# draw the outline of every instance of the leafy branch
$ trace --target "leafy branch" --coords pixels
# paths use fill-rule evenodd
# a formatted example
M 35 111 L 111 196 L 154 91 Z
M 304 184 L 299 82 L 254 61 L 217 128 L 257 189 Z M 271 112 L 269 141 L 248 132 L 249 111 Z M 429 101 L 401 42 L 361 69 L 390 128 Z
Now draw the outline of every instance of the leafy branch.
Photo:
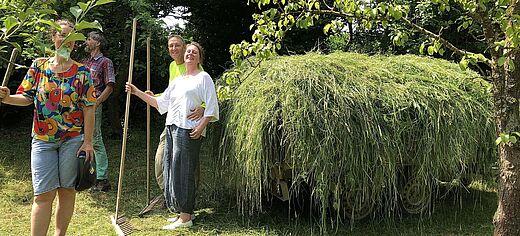
M 49 26 L 60 32 L 62 28 L 50 17 L 58 14 L 43 1 L 3 1 L 4 5 L 0 6 L 0 12 L 3 16 L 0 19 L 0 25 L 2 25 L 0 37 L 0 53 L 5 53 L 8 45 L 15 47 L 22 51 L 21 46 L 12 39 L 15 38 L 23 38 L 30 45 L 38 45 L 41 50 L 45 52 L 53 52 L 49 47 L 41 42 L 41 38 L 49 31 L 45 26 Z M 75 28 L 65 38 L 62 45 L 72 41 L 83 41 L 87 38 L 79 31 L 86 29 L 97 29 L 102 31 L 102 28 L 98 21 L 89 22 L 83 19 L 91 9 L 115 1 L 111 0 L 94 0 L 85 2 L 78 2 L 77 5 L 70 8 L 70 12 L 74 17 Z M 67 49 L 63 47 L 59 47 L 55 52 L 66 58 L 70 57 L 70 53 L 71 49 Z M 6 58 L 0 56 L 5 60 Z

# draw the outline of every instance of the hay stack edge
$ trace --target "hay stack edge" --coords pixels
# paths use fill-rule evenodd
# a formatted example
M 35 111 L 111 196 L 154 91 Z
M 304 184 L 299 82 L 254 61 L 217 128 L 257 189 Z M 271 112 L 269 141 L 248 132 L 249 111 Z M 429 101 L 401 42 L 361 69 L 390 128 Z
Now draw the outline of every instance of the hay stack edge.
M 223 137 L 219 153 L 225 167 L 221 171 L 237 193 L 240 209 L 245 215 L 261 211 L 273 194 L 284 200 L 295 200 L 302 196 L 309 198 L 308 204 L 319 212 L 323 223 L 346 218 L 360 219 L 377 214 L 390 217 L 404 212 L 419 213 L 430 211 L 435 200 L 441 195 L 438 190 L 442 183 L 466 183 L 489 172 L 496 158 L 494 143 L 495 138 L 490 87 L 478 74 L 470 70 L 462 71 L 457 64 L 442 60 L 409 55 L 399 56 L 372 56 L 350 53 L 334 53 L 327 55 L 311 53 L 301 56 L 280 56 L 264 62 L 257 68 L 248 68 L 232 100 L 225 105 Z

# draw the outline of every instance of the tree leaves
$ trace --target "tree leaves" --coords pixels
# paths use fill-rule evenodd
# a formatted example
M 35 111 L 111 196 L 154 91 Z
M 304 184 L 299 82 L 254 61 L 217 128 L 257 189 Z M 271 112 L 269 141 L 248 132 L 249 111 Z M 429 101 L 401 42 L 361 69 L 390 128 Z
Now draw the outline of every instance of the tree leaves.
M 503 66 L 506 61 L 506 58 L 504 57 L 500 57 L 497 62 L 497 63 L 499 66 Z
M 465 57 L 459 62 L 459 66 L 462 70 L 466 70 L 468 67 L 469 61 L 465 59 Z
M 6 32 L 10 32 L 11 30 L 12 29 L 19 24 L 18 20 L 12 16 L 8 16 L 4 22 L 4 26 L 6 29 L 5 33 Z
M 81 14 L 83 11 L 80 7 L 76 6 L 72 6 L 74 7 L 71 7 L 69 11 L 70 11 L 70 12 L 76 19 L 80 18 Z
M 90 0 L 88 3 L 80 2 L 79 1 L 78 5 L 82 11 L 87 11 L 88 8 L 90 4 Z
M 507 145 L 511 145 L 517 143 L 518 139 L 517 137 L 519 137 L 520 139 L 520 132 L 513 132 L 509 133 L 501 133 L 497 139 L 495 140 L 495 144 L 498 145 L 501 143 L 503 143 Z
M 94 6 L 99 6 L 110 3 L 115 2 L 114 0 L 98 0 L 100 1 L 96 1 Z
M 40 22 L 50 26 L 55 29 L 59 31 L 61 31 L 61 28 L 55 21 L 42 19 L 41 21 L 40 19 Z
M 69 42 L 76 41 L 85 41 L 86 39 L 86 37 L 81 33 L 75 32 L 70 34 L 64 39 L 64 40 L 62 44 L 65 44 Z
M 56 54 L 59 56 L 68 60 L 70 57 L 71 50 L 68 48 L 63 46 L 61 47 L 56 50 Z
M 57 12 L 45 1 L 30 1 L 14 0 L 12 1 L 4 2 L 0 8 L 3 15 L 0 18 L 0 25 L 2 28 L 0 32 L 0 45 L 4 50 L 8 44 L 11 47 L 23 48 L 22 53 L 25 57 L 33 57 L 38 54 L 55 53 L 59 55 L 67 56 L 68 54 L 65 49 L 57 49 L 55 52 L 50 49 L 50 44 L 42 43 L 42 39 L 48 34 L 49 28 L 61 31 L 61 27 L 53 20 Z M 80 2 L 75 6 L 69 8 L 70 13 L 75 17 L 75 23 L 77 27 L 65 39 L 63 44 L 72 41 L 80 41 L 85 40 L 85 36 L 78 31 L 90 28 L 94 29 L 103 30 L 98 21 L 82 21 L 87 12 L 96 6 L 102 5 L 115 1 L 109 0 L 102 0 L 100 1 L 92 1 Z
M 77 24 L 76 25 L 75 27 L 77 31 L 80 31 L 84 29 L 97 29 L 101 31 L 103 31 L 101 24 L 96 20 L 92 22 L 84 21 L 82 21 Z

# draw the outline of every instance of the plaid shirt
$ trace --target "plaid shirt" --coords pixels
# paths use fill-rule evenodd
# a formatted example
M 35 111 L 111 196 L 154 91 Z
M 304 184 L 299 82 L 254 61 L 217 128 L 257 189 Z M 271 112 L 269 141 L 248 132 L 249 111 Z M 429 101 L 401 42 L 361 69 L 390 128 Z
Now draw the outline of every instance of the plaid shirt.
M 115 77 L 113 63 L 109 58 L 105 57 L 100 53 L 95 56 L 90 58 L 83 61 L 82 62 L 86 67 L 90 69 L 91 75 L 92 80 L 95 87 L 96 93 L 96 97 L 99 97 L 109 83 L 115 83 Z

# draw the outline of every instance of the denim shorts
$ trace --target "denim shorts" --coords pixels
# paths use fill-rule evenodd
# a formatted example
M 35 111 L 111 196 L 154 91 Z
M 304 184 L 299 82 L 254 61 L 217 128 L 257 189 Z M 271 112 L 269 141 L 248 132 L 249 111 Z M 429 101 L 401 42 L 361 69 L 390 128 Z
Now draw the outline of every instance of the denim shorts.
M 32 180 L 34 195 L 39 195 L 53 190 L 59 188 L 74 188 L 77 175 L 78 162 L 77 153 L 83 142 L 83 134 L 64 141 L 54 142 L 48 142 L 36 139 L 32 139 L 31 162 Z

